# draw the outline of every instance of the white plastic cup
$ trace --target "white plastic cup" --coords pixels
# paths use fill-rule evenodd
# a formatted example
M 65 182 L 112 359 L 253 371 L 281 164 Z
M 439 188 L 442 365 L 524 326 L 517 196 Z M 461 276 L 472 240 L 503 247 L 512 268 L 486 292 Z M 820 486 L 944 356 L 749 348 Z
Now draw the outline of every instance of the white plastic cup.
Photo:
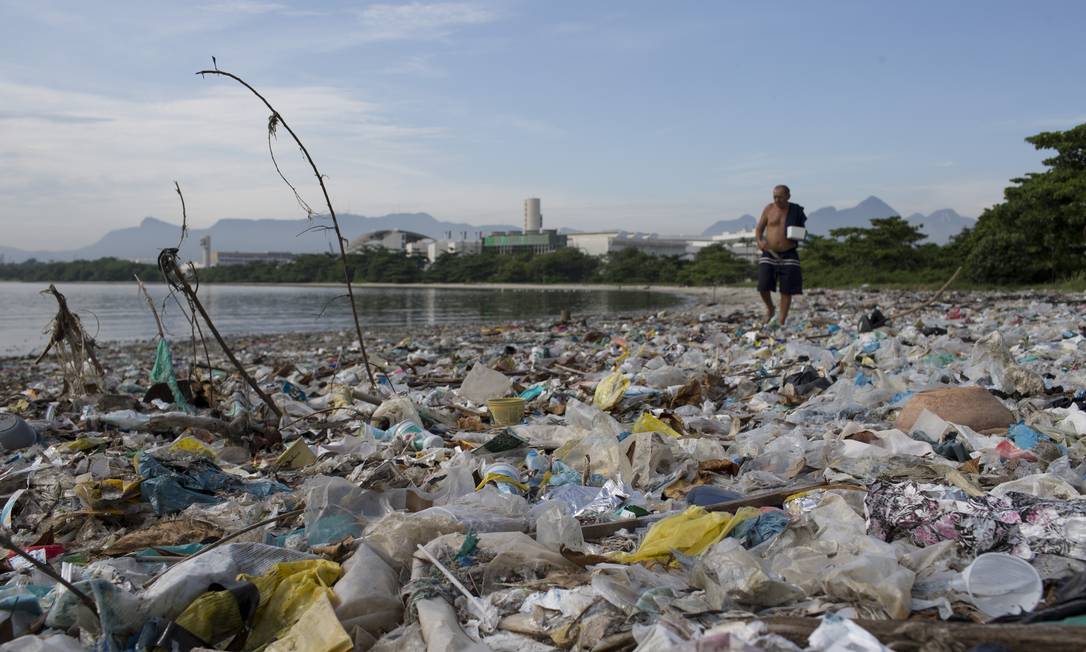
M 962 573 L 965 587 L 973 604 L 991 618 L 1031 611 L 1039 603 L 1043 593 L 1043 583 L 1036 570 L 1027 562 L 1017 557 L 1003 553 L 986 553 L 977 557 Z

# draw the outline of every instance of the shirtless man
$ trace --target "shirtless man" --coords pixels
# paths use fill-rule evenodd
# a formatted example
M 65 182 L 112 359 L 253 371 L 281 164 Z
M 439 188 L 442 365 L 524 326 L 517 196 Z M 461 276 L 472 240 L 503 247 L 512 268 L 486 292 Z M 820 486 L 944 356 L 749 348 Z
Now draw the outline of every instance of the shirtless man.
M 770 293 L 780 288 L 780 311 L 779 324 L 784 325 L 788 317 L 792 296 L 802 293 L 802 277 L 796 241 L 786 238 L 786 221 L 790 212 L 798 212 L 804 222 L 803 207 L 790 202 L 790 189 L 784 185 L 778 185 L 773 190 L 773 202 L 765 207 L 755 229 L 757 244 L 761 252 L 758 268 L 758 290 L 766 307 L 766 323 L 773 321 L 775 309 Z

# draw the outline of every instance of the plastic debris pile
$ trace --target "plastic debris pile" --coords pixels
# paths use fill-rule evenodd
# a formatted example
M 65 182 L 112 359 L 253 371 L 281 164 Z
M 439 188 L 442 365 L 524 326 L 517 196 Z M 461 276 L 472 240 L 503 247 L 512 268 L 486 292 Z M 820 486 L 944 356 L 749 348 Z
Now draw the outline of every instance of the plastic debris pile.
M 866 650 L 970 648 L 1071 649 L 1086 616 L 1086 303 L 1076 296 L 956 294 L 926 306 L 923 294 L 852 292 L 808 294 L 793 326 L 767 330 L 749 305 L 704 303 L 658 314 L 420 329 L 401 339 L 379 338 L 368 346 L 380 386 L 369 387 L 356 344 L 340 333 L 233 339 L 238 357 L 283 414 L 273 416 L 225 361 L 183 342 L 98 346 L 102 374 L 80 374 L 73 359 L 2 359 L 0 522 L 8 549 L 0 591 L 0 651 L 229 649 L 242 651 L 343 652 L 350 650 Z M 915 306 L 905 322 L 892 316 Z

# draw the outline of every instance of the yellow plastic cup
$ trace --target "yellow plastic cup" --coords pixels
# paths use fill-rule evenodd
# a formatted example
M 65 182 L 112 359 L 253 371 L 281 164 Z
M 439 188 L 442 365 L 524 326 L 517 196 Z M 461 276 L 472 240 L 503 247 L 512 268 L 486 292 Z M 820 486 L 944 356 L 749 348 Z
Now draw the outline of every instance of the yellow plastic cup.
M 487 400 L 487 405 L 493 420 L 496 424 L 501 425 L 508 426 L 520 424 L 523 418 L 526 404 L 525 400 L 521 398 L 500 398 Z

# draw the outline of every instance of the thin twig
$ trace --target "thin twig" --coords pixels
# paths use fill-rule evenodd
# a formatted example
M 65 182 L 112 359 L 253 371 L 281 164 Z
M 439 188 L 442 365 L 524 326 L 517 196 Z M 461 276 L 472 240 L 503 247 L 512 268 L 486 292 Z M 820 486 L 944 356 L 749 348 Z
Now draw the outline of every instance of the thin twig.
M 922 309 L 935 302 L 949 286 L 956 280 L 963 268 L 962 266 L 959 266 L 954 273 L 939 290 L 926 301 L 919 305 L 902 313 L 889 317 L 887 321 L 891 321 L 898 320 L 906 316 Z
M 377 386 L 368 358 L 362 329 L 353 292 L 351 275 L 343 236 L 325 183 L 324 176 L 319 170 L 310 154 L 300 139 L 278 111 L 253 86 L 234 74 L 220 70 L 216 68 L 211 70 L 202 70 L 196 73 L 202 76 L 208 74 L 224 76 L 234 80 L 252 92 L 267 108 L 272 114 L 269 119 L 268 131 L 273 131 L 280 125 L 285 128 L 299 147 L 316 176 L 324 197 L 337 238 L 343 270 L 344 278 L 352 310 L 352 314 L 367 375 L 373 389 L 376 390 Z
M 161 339 L 165 340 L 166 337 L 162 322 L 151 297 L 144 284 L 138 275 L 134 274 L 134 277 L 137 281 L 139 290 L 141 291 L 147 303 L 156 322 L 158 332 Z
M 213 543 L 181 559 L 186 560 L 190 560 L 218 547 L 248 532 L 283 519 L 299 515 L 305 511 L 305 508 L 298 508 L 260 521 L 225 535 Z M 145 589 L 162 577 L 168 571 L 165 571 L 153 577 L 143 585 Z
M 50 566 L 41 562 L 25 551 L 19 546 L 4 532 L 0 532 L 0 544 L 7 548 L 31 564 L 38 570 L 44 573 L 65 587 L 80 599 L 91 611 L 100 620 L 96 604 L 88 595 L 76 587 L 72 583 L 65 579 Z
M 177 181 L 175 179 L 175 189 L 180 199 L 182 212 L 182 221 L 181 234 L 177 247 L 179 250 L 187 234 L 187 215 L 185 203 L 181 190 Z

